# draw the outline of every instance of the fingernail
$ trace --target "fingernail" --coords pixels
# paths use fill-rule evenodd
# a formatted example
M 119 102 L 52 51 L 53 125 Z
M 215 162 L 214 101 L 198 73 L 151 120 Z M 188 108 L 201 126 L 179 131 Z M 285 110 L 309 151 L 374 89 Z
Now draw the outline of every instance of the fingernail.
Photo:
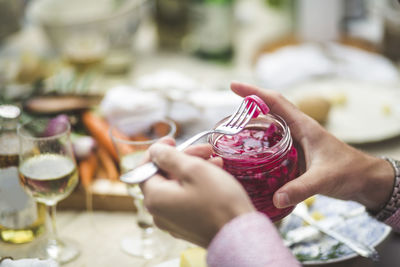
M 277 202 L 279 203 L 277 203 L 279 207 L 277 208 L 283 208 L 289 206 L 290 203 L 289 200 L 288 194 L 284 192 L 282 192 L 277 194 Z

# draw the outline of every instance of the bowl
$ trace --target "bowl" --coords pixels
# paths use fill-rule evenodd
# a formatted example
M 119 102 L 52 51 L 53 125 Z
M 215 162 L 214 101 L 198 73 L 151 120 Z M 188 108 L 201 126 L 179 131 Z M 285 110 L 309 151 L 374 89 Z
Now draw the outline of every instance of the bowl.
M 38 0 L 32 2 L 28 8 L 27 17 L 34 23 L 41 26 L 53 47 L 64 59 L 74 65 L 81 66 L 89 65 L 104 61 L 107 58 L 112 58 L 112 62 L 116 68 L 121 66 L 116 58 L 125 61 L 129 61 L 132 50 L 133 40 L 134 35 L 137 30 L 142 15 L 143 8 L 147 0 Z

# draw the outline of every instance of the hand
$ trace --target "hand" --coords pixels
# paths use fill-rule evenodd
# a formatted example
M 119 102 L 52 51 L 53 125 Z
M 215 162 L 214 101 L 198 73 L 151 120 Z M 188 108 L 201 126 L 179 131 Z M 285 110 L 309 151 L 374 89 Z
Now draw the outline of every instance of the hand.
M 212 150 L 211 145 L 199 145 L 190 147 L 183 153 L 170 146 L 175 143 L 170 139 L 165 139 L 149 148 L 151 160 L 155 162 L 163 172 L 163 174 L 157 174 L 145 182 L 141 186 L 144 197 L 144 203 L 146 207 L 153 216 L 155 224 L 160 228 L 167 231 L 172 235 L 202 246 L 206 248 L 220 228 L 235 217 L 248 212 L 254 211 L 253 205 L 241 185 L 230 175 L 222 169 L 222 158 L 214 158 L 209 160 Z
M 273 199 L 275 207 L 282 208 L 294 205 L 311 196 L 318 193 L 345 200 L 353 200 L 361 203 L 371 210 L 377 210 L 384 205 L 391 195 L 394 181 L 394 172 L 389 163 L 384 160 L 370 156 L 342 142 L 326 131 L 322 126 L 299 110 L 290 102 L 277 92 L 239 83 L 232 83 L 231 88 L 235 93 L 243 97 L 254 94 L 263 99 L 269 106 L 272 112 L 282 117 L 288 125 L 294 140 L 299 143 L 304 153 L 305 171 L 302 175 L 281 187 L 274 195 Z

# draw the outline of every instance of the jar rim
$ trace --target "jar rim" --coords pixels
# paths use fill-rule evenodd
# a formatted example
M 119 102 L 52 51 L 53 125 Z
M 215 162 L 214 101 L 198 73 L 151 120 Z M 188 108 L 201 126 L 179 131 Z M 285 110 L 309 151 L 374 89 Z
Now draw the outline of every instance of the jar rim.
M 212 145 L 214 152 L 219 156 L 230 159 L 241 159 L 258 161 L 261 157 L 254 158 L 250 156 L 257 155 L 263 155 L 262 160 L 265 161 L 270 159 L 273 157 L 278 159 L 277 155 L 281 154 L 286 151 L 290 148 L 292 144 L 292 140 L 289 127 L 285 121 L 278 115 L 269 113 L 265 115 L 260 115 L 256 118 L 251 119 L 250 121 L 244 129 L 256 126 L 259 126 L 254 123 L 261 119 L 267 119 L 279 127 L 283 128 L 283 134 L 281 139 L 276 144 L 261 151 L 247 152 L 244 154 L 233 153 L 221 150 L 215 145 L 219 137 L 223 136 L 223 134 L 213 134 L 209 135 L 208 139 L 208 143 Z M 218 127 L 220 125 L 230 117 L 226 117 L 217 123 L 214 128 Z M 245 158 L 242 157 L 245 156 Z

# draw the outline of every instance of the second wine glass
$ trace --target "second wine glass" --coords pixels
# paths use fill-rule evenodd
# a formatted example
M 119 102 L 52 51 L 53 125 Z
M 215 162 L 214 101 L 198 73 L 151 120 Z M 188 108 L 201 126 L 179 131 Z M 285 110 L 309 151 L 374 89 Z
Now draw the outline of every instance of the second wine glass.
M 78 183 L 79 179 L 70 139 L 70 124 L 66 121 L 53 121 L 43 120 L 34 120 L 26 124 L 20 125 L 17 129 L 20 147 L 19 152 L 19 173 L 20 181 L 27 193 L 33 196 L 36 201 L 46 205 L 51 219 L 51 226 L 49 239 L 45 251 L 46 256 L 55 260 L 61 263 L 66 263 L 74 259 L 79 255 L 79 251 L 76 246 L 68 242 L 60 240 L 57 234 L 55 217 L 56 211 L 56 204 L 70 195 Z
M 165 136 L 174 136 L 176 129 L 175 123 L 169 119 L 155 120 L 151 120 L 142 116 L 138 116 L 125 119 L 115 124 L 110 130 L 110 134 L 119 156 L 119 163 L 122 174 L 136 167 L 142 163 L 146 150 L 161 138 Z M 154 226 L 152 218 L 143 205 L 143 201 L 144 197 L 139 186 L 140 185 L 128 185 L 128 192 L 134 199 L 134 203 L 137 209 L 137 223 L 141 231 L 141 237 L 125 237 L 121 242 L 121 247 L 124 252 L 131 255 L 149 259 L 159 256 L 162 253 L 163 249 L 154 234 Z

